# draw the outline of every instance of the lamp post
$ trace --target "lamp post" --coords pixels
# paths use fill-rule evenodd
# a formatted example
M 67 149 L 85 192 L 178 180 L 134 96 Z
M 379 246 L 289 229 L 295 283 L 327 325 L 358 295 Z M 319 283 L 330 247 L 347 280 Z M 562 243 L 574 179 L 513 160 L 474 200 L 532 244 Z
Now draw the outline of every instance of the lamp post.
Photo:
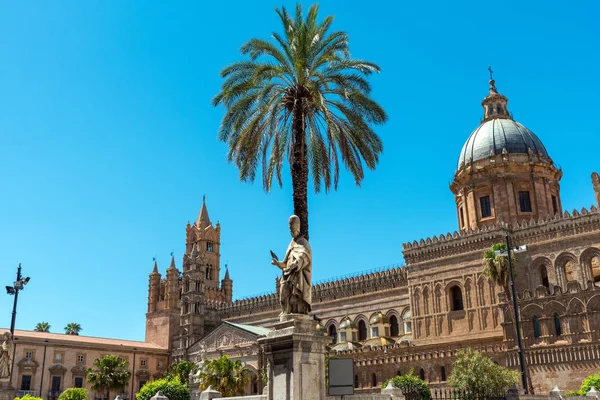
M 507 230 L 505 238 L 506 238 L 506 246 L 507 250 L 506 252 L 499 250 L 495 252 L 496 256 L 508 256 L 509 278 L 509 282 L 513 306 L 517 343 L 517 349 L 522 386 L 525 394 L 528 394 L 528 390 L 525 367 L 520 325 L 517 303 L 517 297 L 514 282 L 511 250 L 516 254 L 527 250 L 527 246 L 521 246 L 516 249 L 511 249 L 509 233 Z
M 14 299 L 10 330 L 11 335 L 11 339 L 14 343 L 14 332 L 16 319 L 17 309 L 18 295 L 20 290 L 23 290 L 25 285 L 30 281 L 30 277 L 22 278 L 21 271 L 21 266 L 20 262 L 17 271 L 17 278 L 13 285 L 14 286 L 6 286 L 6 290 L 8 295 L 14 295 Z M 11 367 L 10 374 L 9 382 L 12 382 L 12 375 L 14 364 L 14 355 L 16 348 L 16 344 L 14 344 L 13 350 L 13 355 Z

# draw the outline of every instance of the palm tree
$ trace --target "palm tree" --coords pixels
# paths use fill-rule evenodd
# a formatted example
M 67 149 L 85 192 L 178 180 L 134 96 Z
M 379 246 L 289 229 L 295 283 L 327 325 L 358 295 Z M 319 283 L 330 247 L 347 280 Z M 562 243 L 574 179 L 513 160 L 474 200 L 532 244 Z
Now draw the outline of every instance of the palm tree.
M 483 257 L 484 265 L 483 275 L 495 283 L 502 288 L 506 296 L 507 302 L 510 308 L 512 308 L 512 295 L 510 291 L 508 257 L 504 256 L 496 256 L 496 251 L 506 252 L 507 248 L 506 244 L 502 243 L 497 243 L 484 253 Z M 511 252 L 511 261 L 514 267 L 518 261 Z
M 66 327 L 64 328 L 65 332 L 65 334 L 72 335 L 79 335 L 79 333 L 82 329 L 81 325 L 77 323 L 71 322 L 73 323 L 68 323 Z
M 90 384 L 91 389 L 101 394 L 106 394 L 106 398 L 110 398 L 110 391 L 116 389 L 123 390 L 128 384 L 131 374 L 128 369 L 128 361 L 116 355 L 107 355 L 100 359 L 96 358 L 93 363 L 93 366 L 87 370 L 87 380 Z
M 204 367 L 199 374 L 200 382 L 200 391 L 206 390 L 210 386 L 221 393 L 224 397 L 239 396 L 244 395 L 246 386 L 250 379 L 245 375 L 246 371 L 243 366 L 240 360 L 231 360 L 226 354 L 217 359 L 204 361 Z
M 49 332 L 50 327 L 51 327 L 49 323 L 47 322 L 41 322 L 37 323 L 34 329 L 34 331 L 39 332 Z
M 219 139 L 228 143 L 229 150 L 226 158 L 240 169 L 240 180 L 253 182 L 260 164 L 264 189 L 268 192 L 271 188 L 274 175 L 281 187 L 283 162 L 288 160 L 291 170 L 294 212 L 301 220 L 301 232 L 308 240 L 308 205 L 307 190 L 310 171 L 315 192 L 319 192 L 323 184 L 326 192 L 333 186 L 337 190 L 340 159 L 353 176 L 358 186 L 364 177 L 363 164 L 370 169 L 374 169 L 383 150 L 382 142 L 370 126 L 384 124 L 388 117 L 382 107 L 370 98 L 371 86 L 365 77 L 381 70 L 375 63 L 350 58 L 347 33 L 340 31 L 328 32 L 334 17 L 326 17 L 321 23 L 317 22 L 318 5 L 313 5 L 304 19 L 301 6 L 297 4 L 295 16 L 290 15 L 284 7 L 276 10 L 282 22 L 284 34 L 272 33 L 275 43 L 254 38 L 241 47 L 242 54 L 249 55 L 250 59 L 233 63 L 220 72 L 224 80 L 220 92 L 213 98 L 213 105 L 224 105 L 226 112 L 220 128 Z
M 195 363 L 182 360 L 178 361 L 180 362 L 174 363 L 170 366 L 170 370 L 174 372 L 180 379 L 181 382 L 187 385 L 189 382 L 190 375 L 194 374 L 198 371 L 198 367 Z

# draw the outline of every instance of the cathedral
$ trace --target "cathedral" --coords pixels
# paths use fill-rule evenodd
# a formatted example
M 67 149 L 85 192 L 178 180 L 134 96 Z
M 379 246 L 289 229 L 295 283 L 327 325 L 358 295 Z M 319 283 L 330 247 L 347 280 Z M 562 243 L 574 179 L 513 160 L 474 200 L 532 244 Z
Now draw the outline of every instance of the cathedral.
M 483 117 L 458 154 L 457 168 L 450 187 L 455 199 L 458 230 L 403 244 L 402 251 L 406 264 L 382 271 L 315 285 L 312 294 L 315 322 L 324 334 L 331 337 L 330 357 L 352 357 L 355 362 L 355 387 L 358 392 L 374 391 L 388 378 L 413 371 L 433 388 L 445 386 L 458 350 L 470 347 L 481 351 L 501 365 L 518 369 L 514 318 L 502 289 L 483 276 L 483 253 L 497 243 L 503 243 L 508 232 L 512 246 L 526 246 L 526 250 L 517 253 L 516 290 L 527 372 L 536 393 L 546 393 L 556 385 L 565 390 L 576 390 L 582 379 L 600 369 L 600 212 L 600 178 L 596 172 L 591 175 L 597 205 L 569 212 L 562 209 L 560 190 L 561 169 L 556 165 L 539 137 L 512 117 L 508 107 L 508 98 L 499 93 L 492 78 L 489 93 L 482 101 Z M 262 392 L 261 371 L 264 367 L 264 357 L 256 339 L 266 335 L 279 316 L 280 308 L 276 286 L 272 294 L 232 302 L 233 283 L 227 270 L 220 283 L 220 224 L 213 225 L 204 201 L 198 219 L 186 228 L 186 251 L 180 271 L 172 260 L 163 280 L 156 265 L 149 278 L 146 341 L 166 349 L 172 360 L 186 359 L 198 363 L 224 354 L 243 361 L 251 378 L 247 394 Z

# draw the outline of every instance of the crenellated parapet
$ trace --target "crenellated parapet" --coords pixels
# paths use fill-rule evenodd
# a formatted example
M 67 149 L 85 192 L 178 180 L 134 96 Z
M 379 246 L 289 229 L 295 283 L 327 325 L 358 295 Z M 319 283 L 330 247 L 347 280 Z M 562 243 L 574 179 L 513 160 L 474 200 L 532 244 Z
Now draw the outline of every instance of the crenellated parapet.
M 549 240 L 558 236 L 573 235 L 582 231 L 600 229 L 600 215 L 596 206 L 592 205 L 589 210 L 584 207 L 580 210 L 575 209 L 570 213 L 566 211 L 553 216 L 549 215 L 535 219 L 531 219 L 512 226 L 502 223 L 486 225 L 474 230 L 468 230 L 444 234 L 403 244 L 403 254 L 408 266 L 422 262 L 475 251 L 480 252 L 491 247 L 494 243 L 503 242 L 505 230 L 510 230 L 513 243 L 517 244 L 521 242 L 530 244 L 537 241 Z
M 347 277 L 326 282 L 314 285 L 312 294 L 313 304 L 351 297 L 359 295 L 378 292 L 407 286 L 407 277 L 405 269 L 401 266 L 394 266 L 394 267 L 380 271 L 362 274 L 352 277 Z M 244 299 L 238 300 L 223 307 L 220 312 L 224 318 L 252 314 L 277 310 L 280 306 L 277 292 Z

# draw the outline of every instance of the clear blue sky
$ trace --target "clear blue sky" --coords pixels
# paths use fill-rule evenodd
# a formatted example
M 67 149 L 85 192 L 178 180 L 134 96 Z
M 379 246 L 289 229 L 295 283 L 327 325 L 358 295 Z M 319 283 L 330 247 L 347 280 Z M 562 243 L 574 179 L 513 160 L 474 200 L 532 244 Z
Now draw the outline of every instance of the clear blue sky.
M 217 130 L 224 111 L 209 104 L 220 85 L 219 70 L 240 57 L 239 48 L 250 37 L 268 38 L 280 25 L 274 9 L 280 2 L 250 1 L 91 1 L 4 3 L 0 18 L 0 285 L 11 284 L 19 261 L 31 281 L 19 298 L 17 329 L 32 329 L 37 321 L 48 321 L 57 333 L 71 320 L 82 324 L 82 334 L 143 340 L 148 277 L 156 253 L 161 271 L 166 270 L 173 249 L 179 267 L 184 249 L 186 222 L 195 220 L 205 193 L 210 217 L 222 224 L 222 264 L 229 263 L 236 298 L 273 290 L 276 270 L 270 265 L 269 248 L 282 253 L 288 244 L 287 219 L 292 211 L 290 184 L 265 195 L 260 184 L 239 183 L 237 170 L 225 161 L 226 145 L 217 141 Z M 352 56 L 378 62 L 383 71 L 372 79 L 375 97 L 387 110 L 390 122 L 378 131 L 386 147 L 376 172 L 368 173 L 360 189 L 345 172 L 337 193 L 312 195 L 309 201 L 315 280 L 402 262 L 401 243 L 457 229 L 453 197 L 448 188 L 461 147 L 482 116 L 481 101 L 487 92 L 488 64 L 494 67 L 498 90 L 509 98 L 510 112 L 543 140 L 552 158 L 563 167 L 562 204 L 570 210 L 594 203 L 589 173 L 600 168 L 598 159 L 600 71 L 600 8 L 596 0 L 567 3 L 563 1 L 514 1 L 406 2 L 322 1 L 320 15 L 335 15 L 334 29 L 350 33 Z M 0 297 L 0 326 L 9 326 L 13 298 L 2 293 Z

